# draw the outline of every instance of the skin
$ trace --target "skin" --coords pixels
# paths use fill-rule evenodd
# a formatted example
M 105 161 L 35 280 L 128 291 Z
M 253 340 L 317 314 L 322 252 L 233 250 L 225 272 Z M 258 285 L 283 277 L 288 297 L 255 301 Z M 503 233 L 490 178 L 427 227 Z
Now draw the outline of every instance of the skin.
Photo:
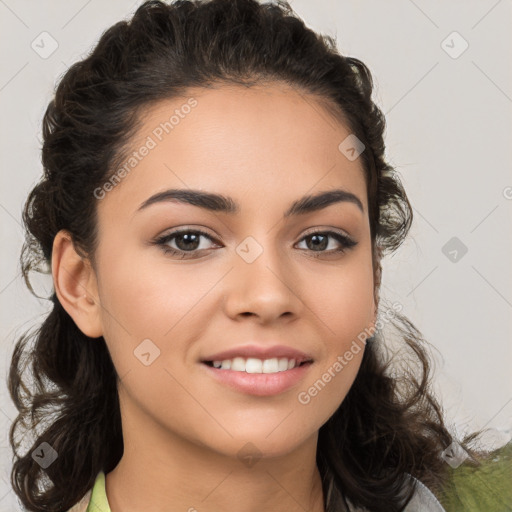
M 58 298 L 79 327 L 89 337 L 104 337 L 120 379 L 118 387 L 122 416 L 125 452 L 117 467 L 106 476 L 106 491 L 112 512 L 155 511 L 323 511 L 323 496 L 315 456 L 319 429 L 337 409 L 351 387 L 360 366 L 365 346 L 306 406 L 297 400 L 298 393 L 308 389 L 350 346 L 360 333 L 376 324 L 375 290 L 366 187 L 360 158 L 350 162 L 337 147 L 351 132 L 327 113 L 314 96 L 302 95 L 282 83 L 248 88 L 224 85 L 213 89 L 194 89 L 187 92 L 199 103 L 114 189 L 98 202 L 99 245 L 95 266 L 77 254 L 67 232 L 61 231 L 54 240 L 52 270 Z M 246 395 L 213 380 L 199 361 L 204 356 L 252 341 L 265 345 L 286 344 L 313 355 L 314 361 L 302 382 L 284 393 L 268 397 Z M 230 196 L 240 204 L 241 212 L 235 215 L 204 210 L 196 206 L 173 202 L 157 203 L 137 213 L 138 206 L 152 195 L 170 188 L 191 188 Z M 283 219 L 283 213 L 300 197 L 340 187 L 360 197 L 364 212 L 351 202 L 338 202 L 314 213 Z M 183 227 L 204 229 L 214 240 L 203 237 L 188 260 L 165 254 L 163 247 L 149 243 L 159 236 Z M 149 108 L 133 145 L 135 151 L 155 128 L 186 102 L 187 98 L 161 102 Z M 358 244 L 342 253 L 331 252 L 341 246 L 334 238 L 328 238 L 328 247 L 316 249 L 307 233 L 330 230 L 346 233 Z M 161 354 L 147 367 L 133 353 L 144 339 L 151 339 Z M 248 264 L 235 250 L 250 235 L 263 249 L 261 256 Z M 250 441 L 262 457 L 250 467 L 236 455 Z M 185 242 L 176 238 L 167 245 L 184 250 Z

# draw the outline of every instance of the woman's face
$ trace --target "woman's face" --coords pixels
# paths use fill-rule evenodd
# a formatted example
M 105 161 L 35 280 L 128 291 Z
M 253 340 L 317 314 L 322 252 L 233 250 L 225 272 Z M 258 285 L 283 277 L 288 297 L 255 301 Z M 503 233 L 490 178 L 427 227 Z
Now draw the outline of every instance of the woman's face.
M 131 148 L 137 153 L 117 175 L 122 181 L 107 184 L 98 192 L 99 243 L 94 292 L 102 332 L 120 378 L 119 388 L 124 428 L 155 429 L 169 439 L 178 439 L 234 457 L 245 446 L 266 456 L 283 455 L 316 436 L 317 432 L 343 401 L 359 369 L 364 350 L 361 333 L 374 325 L 375 313 L 371 246 L 366 188 L 360 158 L 348 158 L 338 147 L 351 133 L 328 114 L 314 98 L 280 85 L 246 88 L 235 86 L 192 90 L 187 98 L 162 102 L 150 109 Z M 216 208 L 220 201 L 206 198 L 202 207 L 167 197 L 149 199 L 170 189 L 223 196 L 233 208 Z M 341 189 L 351 198 L 287 213 L 298 200 Z M 271 352 L 277 346 L 299 351 L 312 361 L 300 367 L 275 373 L 285 352 Z M 204 363 L 224 351 L 233 351 L 230 364 L 239 370 L 214 368 Z M 155 243 L 157 239 L 185 229 L 191 232 Z M 356 244 L 348 247 L 335 234 L 347 237 Z M 246 367 L 243 360 L 252 355 Z

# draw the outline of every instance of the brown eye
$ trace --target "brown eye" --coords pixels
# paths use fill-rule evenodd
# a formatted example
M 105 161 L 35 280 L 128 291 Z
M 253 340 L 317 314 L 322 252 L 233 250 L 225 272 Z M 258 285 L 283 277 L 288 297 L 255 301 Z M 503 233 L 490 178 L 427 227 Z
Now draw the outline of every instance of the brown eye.
M 158 245 L 161 246 L 165 253 L 175 255 L 179 255 L 183 258 L 188 257 L 188 252 L 192 257 L 196 251 L 206 250 L 209 247 L 200 247 L 202 238 L 205 238 L 213 242 L 213 238 L 204 231 L 188 229 L 173 232 L 165 235 L 159 238 L 154 242 Z M 169 246 L 170 241 L 175 244 L 176 248 Z
M 337 232 L 329 231 L 317 231 L 319 232 L 310 233 L 301 240 L 306 242 L 307 249 L 313 252 L 322 253 L 342 253 L 358 244 L 356 242 L 347 236 Z M 335 239 L 340 248 L 334 248 L 330 250 L 326 250 L 329 246 L 329 238 Z

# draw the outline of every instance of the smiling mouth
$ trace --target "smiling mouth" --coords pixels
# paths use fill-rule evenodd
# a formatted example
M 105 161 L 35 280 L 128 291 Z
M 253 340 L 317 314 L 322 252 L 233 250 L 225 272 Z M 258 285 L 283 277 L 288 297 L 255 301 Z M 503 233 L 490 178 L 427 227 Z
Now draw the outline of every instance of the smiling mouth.
M 279 373 L 306 365 L 312 364 L 313 360 L 302 361 L 298 361 L 294 359 L 282 358 L 272 358 L 264 360 L 253 358 L 247 358 L 237 357 L 229 360 L 217 361 L 202 361 L 202 363 L 212 368 L 219 370 L 249 373 L 252 374 L 274 374 Z
M 232 359 L 217 360 L 213 361 L 205 360 L 201 362 L 206 373 L 215 381 L 237 392 L 248 395 L 264 397 L 274 396 L 285 392 L 297 386 L 310 372 L 314 364 L 314 360 L 290 359 L 285 357 L 264 359 L 236 357 Z

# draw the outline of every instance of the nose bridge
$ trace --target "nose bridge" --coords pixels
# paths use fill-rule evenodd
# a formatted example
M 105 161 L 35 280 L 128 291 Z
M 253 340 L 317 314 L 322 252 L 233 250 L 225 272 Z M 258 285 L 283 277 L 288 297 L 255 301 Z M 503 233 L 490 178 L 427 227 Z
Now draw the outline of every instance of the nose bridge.
M 289 272 L 286 271 L 289 267 L 284 260 L 279 245 L 274 244 L 272 235 L 267 233 L 266 235 L 247 236 L 236 248 L 236 253 L 238 257 L 235 263 L 240 272 L 244 275 L 244 279 L 250 281 L 253 286 L 262 283 L 263 287 L 272 286 L 282 287 L 286 276 Z
M 272 235 L 267 233 L 266 235 L 257 236 L 247 236 L 235 249 L 234 267 L 226 294 L 226 301 L 229 312 L 232 315 L 251 312 L 259 316 L 272 316 L 277 317 L 285 312 L 297 312 L 298 299 L 295 294 L 293 283 L 292 266 L 284 259 L 279 246 L 274 244 Z

